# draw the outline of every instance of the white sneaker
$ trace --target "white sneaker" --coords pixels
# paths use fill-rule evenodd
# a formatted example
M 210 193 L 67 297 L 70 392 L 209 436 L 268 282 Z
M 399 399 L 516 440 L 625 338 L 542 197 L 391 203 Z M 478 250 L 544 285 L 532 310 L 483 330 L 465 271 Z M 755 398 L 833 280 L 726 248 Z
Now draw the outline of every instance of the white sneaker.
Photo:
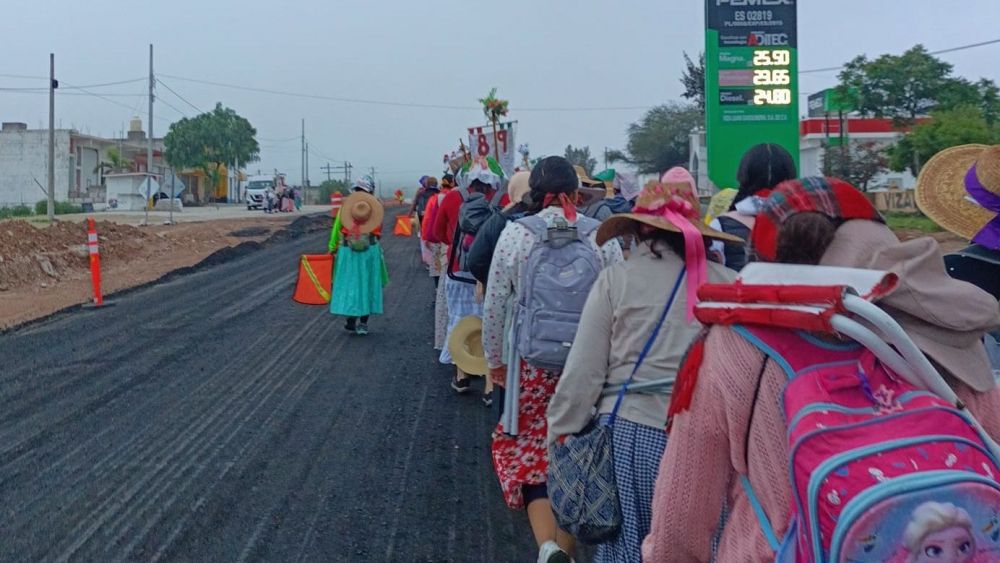
M 568 554 L 561 549 L 555 541 L 547 541 L 540 546 L 537 562 L 540 563 L 571 563 L 571 559 Z

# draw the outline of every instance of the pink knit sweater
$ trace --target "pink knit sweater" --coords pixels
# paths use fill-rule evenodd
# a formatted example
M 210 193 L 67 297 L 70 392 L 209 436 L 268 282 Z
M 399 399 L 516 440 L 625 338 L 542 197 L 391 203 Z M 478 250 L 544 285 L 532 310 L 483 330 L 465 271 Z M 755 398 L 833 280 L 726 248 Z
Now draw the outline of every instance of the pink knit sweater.
M 749 438 L 749 474 L 745 463 L 746 431 L 755 387 L 763 356 L 757 349 L 727 327 L 715 326 L 708 336 L 705 355 L 690 410 L 676 416 L 655 487 L 651 532 L 643 544 L 643 558 L 646 563 L 710 561 L 712 541 L 725 500 L 729 502 L 730 514 L 720 540 L 717 561 L 742 563 L 775 560 L 747 498 L 734 475 L 746 473 L 779 539 L 786 531 L 790 516 L 791 488 L 788 480 L 786 431 L 780 405 L 780 395 L 786 378 L 776 363 L 770 361 L 764 373 Z M 980 395 L 961 383 L 949 381 L 990 435 L 1000 439 L 1000 388 Z

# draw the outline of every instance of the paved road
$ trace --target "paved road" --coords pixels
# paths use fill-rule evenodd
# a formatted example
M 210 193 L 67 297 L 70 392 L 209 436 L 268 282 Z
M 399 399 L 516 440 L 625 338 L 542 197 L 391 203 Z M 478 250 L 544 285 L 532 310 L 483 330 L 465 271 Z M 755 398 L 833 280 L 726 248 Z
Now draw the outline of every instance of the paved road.
M 373 320 L 369 338 L 351 337 L 325 309 L 299 305 L 290 300 L 299 253 L 323 250 L 326 233 L 314 233 L 266 246 L 246 256 L 119 297 L 115 308 L 71 313 L 0 337 L 0 560 L 348 561 L 534 561 L 534 547 L 524 516 L 504 508 L 489 462 L 490 415 L 475 396 L 455 397 L 448 386 L 449 371 L 436 363 L 432 348 L 432 283 L 420 267 L 413 239 L 387 239 L 385 247 L 393 281 L 386 292 L 386 316 Z

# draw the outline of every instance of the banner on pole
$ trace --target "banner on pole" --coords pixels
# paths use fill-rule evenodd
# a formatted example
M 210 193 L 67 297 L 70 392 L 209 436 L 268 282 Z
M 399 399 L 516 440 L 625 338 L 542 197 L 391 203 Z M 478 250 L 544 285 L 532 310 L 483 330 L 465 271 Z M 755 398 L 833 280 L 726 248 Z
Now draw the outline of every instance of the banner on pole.
M 510 122 L 498 123 L 496 134 L 496 153 L 494 149 L 494 132 L 492 126 L 478 126 L 468 128 L 469 138 L 469 148 L 473 156 L 490 156 L 499 155 L 498 162 L 507 177 L 513 175 L 517 162 L 517 146 L 515 142 L 515 120 Z

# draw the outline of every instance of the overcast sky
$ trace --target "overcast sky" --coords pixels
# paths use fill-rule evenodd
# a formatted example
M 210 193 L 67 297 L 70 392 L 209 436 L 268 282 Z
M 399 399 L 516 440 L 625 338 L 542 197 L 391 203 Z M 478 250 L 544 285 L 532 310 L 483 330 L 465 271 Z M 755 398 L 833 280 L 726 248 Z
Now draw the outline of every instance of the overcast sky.
M 529 142 L 533 155 L 561 154 L 567 144 L 588 145 L 598 157 L 605 147 L 624 147 L 626 127 L 642 115 L 642 109 L 590 111 L 528 111 L 548 108 L 647 107 L 681 97 L 682 50 L 694 54 L 703 49 L 703 0 L 512 0 L 504 2 L 469 0 L 172 0 L 168 2 L 34 0 L 30 2 L 3 1 L 4 32 L 0 36 L 0 87 L 44 87 L 46 82 L 3 75 L 47 76 L 49 51 L 56 54 L 57 77 L 71 85 L 88 85 L 146 77 L 149 42 L 155 44 L 155 70 L 163 82 L 201 110 L 209 109 L 219 100 L 255 124 L 262 147 L 261 161 L 249 169 L 282 170 L 297 184 L 301 175 L 298 137 L 303 117 L 310 146 L 310 177 L 314 185 L 326 177 L 319 166 L 349 159 L 359 169 L 375 166 L 386 188 L 414 184 L 419 175 L 440 173 L 442 154 L 456 147 L 466 128 L 483 122 L 477 100 L 495 85 L 511 105 L 511 118 L 518 120 L 517 143 Z M 798 13 L 800 70 L 840 65 L 857 54 L 898 53 L 921 41 L 932 51 L 1000 37 L 1000 4 L 997 0 L 801 0 Z M 121 106 L 92 96 L 57 96 L 57 123 L 96 135 L 113 136 L 136 113 L 146 119 L 145 82 L 93 88 Z M 1000 79 L 1000 44 L 943 55 L 963 77 Z M 47 95 L 0 92 L 0 121 L 26 121 L 32 129 L 47 122 Z M 193 83 L 166 75 L 261 88 L 358 99 L 450 106 L 468 109 L 412 108 L 295 98 Z M 160 86 L 157 94 L 177 110 L 157 102 L 154 134 L 162 136 L 171 121 L 196 110 Z M 801 75 L 800 91 L 807 94 L 835 84 L 836 72 Z

